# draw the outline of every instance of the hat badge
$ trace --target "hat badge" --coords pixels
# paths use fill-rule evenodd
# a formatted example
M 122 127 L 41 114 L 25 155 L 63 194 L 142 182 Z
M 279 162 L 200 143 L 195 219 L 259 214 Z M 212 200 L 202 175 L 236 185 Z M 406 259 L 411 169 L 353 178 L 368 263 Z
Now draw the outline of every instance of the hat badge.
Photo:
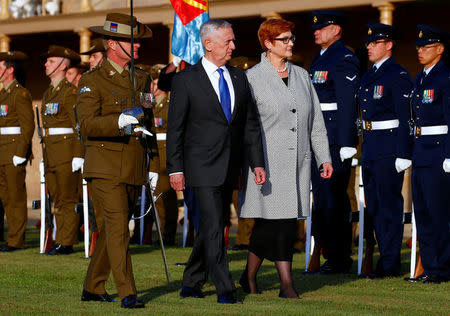
M 313 18 L 313 22 L 316 23 L 318 22 L 318 20 L 317 16 L 314 16 Z
M 423 33 L 421 29 L 418 36 L 420 37 L 418 38 L 422 38 L 423 37 Z
M 370 27 L 368 30 L 368 35 L 372 35 L 372 30 Z
M 67 48 L 66 50 L 65 48 L 64 53 L 66 56 L 70 54 Z

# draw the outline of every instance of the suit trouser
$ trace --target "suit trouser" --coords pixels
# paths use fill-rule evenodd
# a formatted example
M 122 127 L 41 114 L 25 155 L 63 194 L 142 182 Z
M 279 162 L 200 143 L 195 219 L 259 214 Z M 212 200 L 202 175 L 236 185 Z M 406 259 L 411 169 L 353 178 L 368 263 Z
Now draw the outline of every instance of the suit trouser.
M 312 218 L 312 230 L 317 242 L 322 246 L 324 257 L 328 259 L 331 265 L 338 266 L 342 265 L 347 266 L 350 259 L 351 251 L 352 227 L 350 221 L 350 215 L 351 207 L 347 192 L 351 168 L 351 159 L 347 159 L 342 162 L 339 153 L 340 148 L 335 145 L 330 145 L 330 152 L 334 171 L 331 179 L 322 179 L 318 170 L 316 160 L 312 159 L 312 170 L 311 175 L 314 203 Z
M 13 247 L 20 248 L 24 248 L 24 238 L 27 221 L 27 197 L 25 183 L 25 166 L 18 166 L 16 167 L 12 164 L 0 166 L 0 197 L 5 211 L 8 224 L 8 229 L 7 244 Z
M 103 222 L 100 226 L 99 235 L 95 249 L 88 268 L 84 285 L 84 289 L 92 293 L 99 294 L 106 293 L 105 284 L 112 270 L 115 286 L 121 299 L 129 295 L 136 294 L 136 288 L 132 268 L 131 256 L 128 248 L 130 239 L 128 225 L 130 214 L 134 208 L 142 186 L 139 186 L 116 183 L 112 180 L 106 179 L 91 179 L 92 199 L 96 201 L 96 205 L 101 206 L 101 211 L 103 215 Z
M 71 163 L 65 163 L 52 168 L 48 168 L 45 173 L 46 182 L 51 196 L 55 204 L 55 209 L 54 213 L 57 227 L 56 232 L 55 243 L 66 246 L 71 246 L 78 242 L 79 215 L 75 213 L 75 206 L 78 201 L 79 172 L 73 173 Z
M 228 261 L 225 246 L 224 235 L 225 219 L 224 215 L 230 207 L 232 191 L 231 186 L 226 185 L 214 187 L 194 187 L 195 196 L 200 206 L 199 230 L 195 240 L 192 252 L 183 275 L 183 285 L 200 289 L 207 280 L 209 273 L 218 295 L 229 295 L 235 291 L 235 287 L 229 271 Z
M 445 173 L 442 167 L 442 161 L 426 167 L 413 167 L 412 172 L 412 183 L 414 210 L 415 214 L 422 264 L 426 274 L 438 275 L 450 279 L 450 196 L 449 192 L 450 184 L 450 173 Z
M 380 257 L 377 266 L 377 272 L 396 274 L 400 273 L 401 258 L 400 254 L 403 235 L 403 197 L 401 193 L 403 182 L 404 172 L 398 173 L 395 168 L 395 157 L 389 157 L 371 161 L 364 161 L 362 164 L 362 172 L 367 209 L 373 221 L 377 240 L 380 253 Z

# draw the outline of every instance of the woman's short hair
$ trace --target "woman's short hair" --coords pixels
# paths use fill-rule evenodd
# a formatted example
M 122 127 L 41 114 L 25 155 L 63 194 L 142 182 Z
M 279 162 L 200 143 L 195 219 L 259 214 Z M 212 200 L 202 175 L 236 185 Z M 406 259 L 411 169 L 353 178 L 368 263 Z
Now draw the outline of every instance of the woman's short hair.
M 264 51 L 268 50 L 264 43 L 267 40 L 273 43 L 273 39 L 282 33 L 294 30 L 295 25 L 291 22 L 283 19 L 270 19 L 263 22 L 260 26 L 258 32 L 258 38 L 261 46 Z

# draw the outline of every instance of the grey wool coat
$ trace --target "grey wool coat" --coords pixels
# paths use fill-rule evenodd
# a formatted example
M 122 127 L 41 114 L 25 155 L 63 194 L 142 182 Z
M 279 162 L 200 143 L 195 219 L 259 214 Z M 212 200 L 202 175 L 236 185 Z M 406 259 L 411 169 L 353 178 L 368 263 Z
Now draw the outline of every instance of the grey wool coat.
M 241 217 L 246 218 L 285 219 L 298 218 L 310 215 L 310 182 L 312 153 L 317 160 L 317 167 L 326 162 L 331 162 L 327 134 L 318 98 L 307 71 L 300 67 L 288 63 L 288 86 L 284 83 L 264 53 L 260 56 L 262 61 L 247 71 L 248 78 L 252 92 L 260 117 L 262 132 L 265 162 L 267 176 L 266 183 L 261 186 L 256 185 L 253 180 L 254 176 L 249 168 L 244 172 L 243 181 L 243 188 L 240 194 Z

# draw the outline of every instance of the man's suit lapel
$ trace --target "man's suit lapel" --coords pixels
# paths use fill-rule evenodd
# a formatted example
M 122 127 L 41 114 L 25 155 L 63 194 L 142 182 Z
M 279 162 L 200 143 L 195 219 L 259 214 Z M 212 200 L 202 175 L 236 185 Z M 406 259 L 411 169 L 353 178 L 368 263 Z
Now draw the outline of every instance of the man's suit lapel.
M 219 114 L 223 119 L 223 120 L 227 121 L 227 119 L 224 113 L 220 103 L 219 99 L 205 70 L 200 60 L 195 66 L 199 78 L 198 82 L 201 92 L 202 90 L 205 95 L 206 100 L 214 100 L 214 105 L 219 113 Z
M 228 70 L 229 71 L 233 86 L 235 99 L 234 106 L 232 114 L 231 121 L 235 118 L 238 108 L 241 104 L 240 99 L 240 91 L 241 85 L 238 81 L 238 78 L 234 68 L 228 65 L 226 65 L 226 66 Z

